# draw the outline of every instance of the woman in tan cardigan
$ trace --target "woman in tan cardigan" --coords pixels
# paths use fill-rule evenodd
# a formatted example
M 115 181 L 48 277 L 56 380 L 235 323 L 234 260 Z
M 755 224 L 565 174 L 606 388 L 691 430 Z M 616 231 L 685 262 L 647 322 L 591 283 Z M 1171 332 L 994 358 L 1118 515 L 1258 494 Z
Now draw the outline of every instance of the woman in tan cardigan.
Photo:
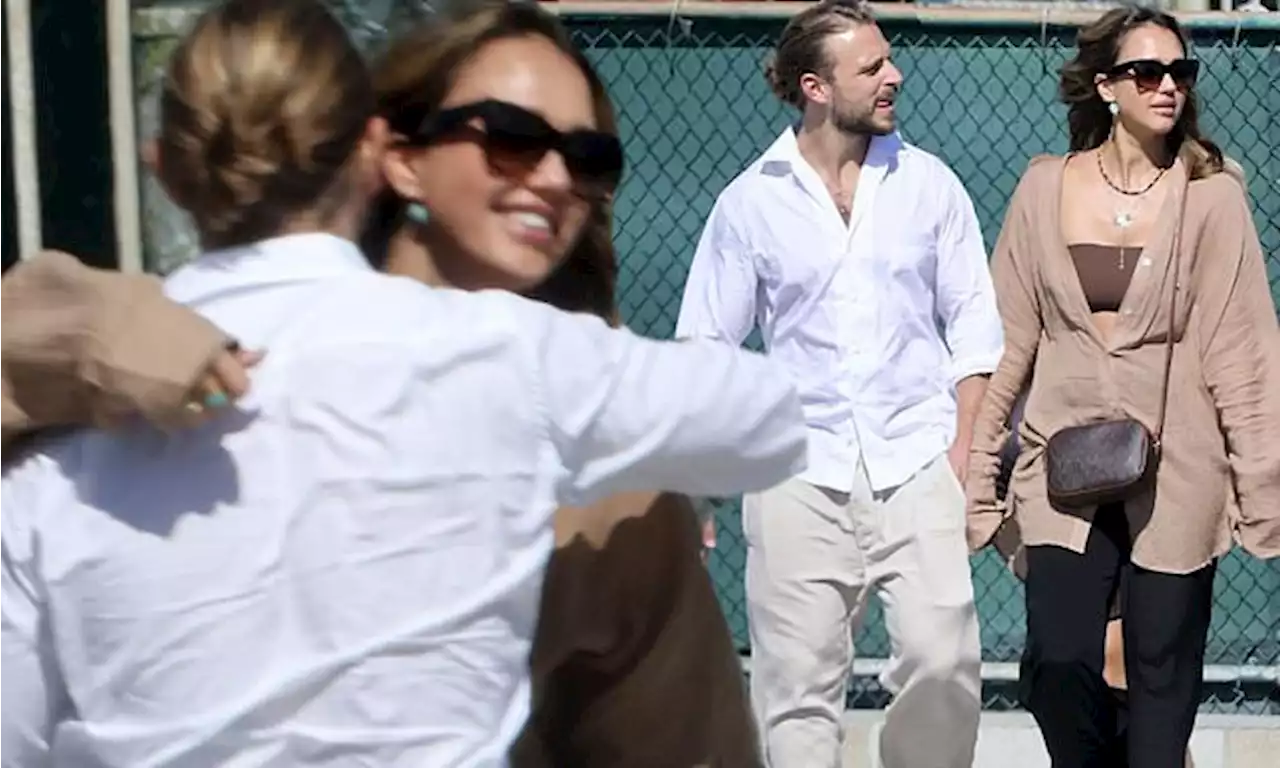
M 516 766 L 759 765 L 756 740 L 736 653 L 700 555 L 691 500 L 672 494 L 625 494 L 586 509 L 561 509 L 555 520 L 556 550 L 548 567 L 532 657 L 535 702 L 532 720 L 511 755 Z M 562 308 L 617 318 L 608 200 L 612 188 L 594 189 L 585 236 L 567 250 L 543 249 L 545 261 L 497 264 L 478 248 L 493 226 L 476 216 L 474 195 L 521 158 L 472 130 L 422 142 L 408 135 L 444 101 L 464 102 L 502 92 L 536 112 L 569 108 L 595 116 L 602 129 L 613 130 L 612 109 L 598 79 L 554 18 L 532 5 L 488 4 L 426 25 L 393 46 L 376 69 L 381 113 L 409 139 L 386 162 L 387 175 L 399 195 L 388 195 L 371 242 L 389 272 L 461 287 L 518 290 Z M 220 332 L 190 312 L 165 302 L 150 279 L 94 272 L 61 254 L 20 265 L 4 282 L 5 432 L 50 425 L 107 424 L 133 409 L 157 420 L 181 423 L 191 417 L 184 407 L 213 359 L 219 370 L 207 386 L 244 387 Z M 547 107 L 548 93 L 562 101 Z
M 968 485 L 971 545 L 986 545 L 1008 513 L 995 492 L 1000 452 L 1009 434 L 1011 409 L 1025 387 L 1028 396 L 1019 430 L 1021 449 L 1009 491 L 1026 548 L 1028 643 L 1022 667 L 1023 700 L 1039 724 L 1056 767 L 1124 764 L 1165 768 L 1182 763 L 1198 705 L 1216 562 L 1237 539 L 1258 557 L 1280 556 L 1280 342 L 1259 243 L 1241 180 L 1224 170 L 1222 154 L 1199 133 L 1193 88 L 1197 70 L 1174 18 L 1148 9 L 1118 9 L 1080 31 L 1078 54 L 1062 70 L 1061 95 L 1069 106 L 1070 154 L 1033 160 L 1015 192 L 992 261 L 1007 345 L 979 418 Z M 1046 445 L 1064 428 L 1128 417 L 1160 435 L 1169 325 L 1173 325 L 1173 344 L 1162 445 L 1153 486 L 1116 503 L 1086 508 L 1050 500 L 1046 485 Z M 1126 743 L 1116 743 L 1116 704 L 1103 678 L 1103 652 L 1109 604 L 1118 593 L 1124 614 L 1123 631 L 1130 717 Z

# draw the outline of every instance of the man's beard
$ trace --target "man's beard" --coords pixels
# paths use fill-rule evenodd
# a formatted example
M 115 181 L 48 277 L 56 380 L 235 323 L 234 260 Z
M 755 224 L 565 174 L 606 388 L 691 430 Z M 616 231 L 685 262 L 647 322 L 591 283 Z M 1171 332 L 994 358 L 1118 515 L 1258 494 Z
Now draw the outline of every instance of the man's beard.
M 894 121 L 891 116 L 888 121 L 875 121 L 874 112 L 859 112 L 839 105 L 833 112 L 832 119 L 836 128 L 843 133 L 854 135 L 867 135 L 876 136 L 889 134 L 895 129 Z

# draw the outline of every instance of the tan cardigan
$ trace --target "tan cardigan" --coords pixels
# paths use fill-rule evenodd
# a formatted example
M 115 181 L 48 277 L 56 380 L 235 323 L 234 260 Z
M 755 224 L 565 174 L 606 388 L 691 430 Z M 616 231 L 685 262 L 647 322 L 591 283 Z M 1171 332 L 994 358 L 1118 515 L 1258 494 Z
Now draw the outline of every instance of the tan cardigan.
M 1139 261 L 1111 338 L 1105 341 L 1094 324 L 1061 233 L 1060 206 L 1064 157 L 1035 158 L 1015 190 L 993 258 L 993 274 L 1006 337 L 1004 353 L 977 420 L 968 483 L 970 544 L 975 548 L 988 544 L 1007 512 L 994 493 L 1000 450 L 1009 434 L 1009 415 L 1016 397 L 1030 383 L 1020 435 L 1022 449 L 1009 489 L 1025 543 L 1084 550 L 1095 509 L 1073 512 L 1053 508 L 1046 496 L 1044 454 L 1048 438 L 1065 427 L 1129 415 L 1154 430 L 1159 405 L 1173 277 L 1171 254 L 1184 187 L 1186 196 L 1174 354 L 1162 456 L 1154 492 L 1125 505 L 1133 538 L 1132 562 L 1165 573 L 1190 573 L 1231 549 L 1233 533 L 1246 550 L 1260 557 L 1280 557 L 1280 337 L 1260 246 L 1243 186 L 1233 175 L 1221 173 L 1183 185 L 1187 172 L 1179 160 L 1171 170 L 1176 182 L 1165 202 L 1155 231 Z
M 104 426 L 133 413 L 161 423 L 177 415 L 209 362 L 221 351 L 229 338 L 202 317 L 169 301 L 163 294 L 160 281 L 150 275 L 128 275 L 89 268 L 68 254 L 49 250 L 8 270 L 2 281 L 3 429 L 5 442 L 17 434 L 37 428 L 87 425 Z

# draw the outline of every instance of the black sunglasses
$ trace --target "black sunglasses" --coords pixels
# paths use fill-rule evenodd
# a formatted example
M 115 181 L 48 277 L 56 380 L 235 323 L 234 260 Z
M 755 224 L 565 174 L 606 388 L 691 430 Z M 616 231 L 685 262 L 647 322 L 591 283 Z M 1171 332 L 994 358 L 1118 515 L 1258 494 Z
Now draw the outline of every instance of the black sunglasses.
M 612 194 L 620 182 L 624 166 L 624 153 L 618 136 L 602 131 L 587 129 L 562 132 L 550 125 L 543 117 L 516 105 L 496 100 L 486 100 L 428 114 L 408 136 L 406 143 L 417 146 L 427 146 L 460 135 L 470 135 L 481 144 L 491 165 L 501 172 L 514 175 L 526 174 L 534 169 L 550 150 L 559 152 L 571 176 L 591 194 Z
M 1107 73 L 1108 79 L 1117 79 L 1131 77 L 1141 90 L 1157 90 L 1167 74 L 1177 88 L 1184 91 L 1194 86 L 1198 76 L 1199 68 L 1199 60 L 1183 58 L 1166 63 L 1157 60 L 1149 59 L 1132 60 L 1118 64 Z

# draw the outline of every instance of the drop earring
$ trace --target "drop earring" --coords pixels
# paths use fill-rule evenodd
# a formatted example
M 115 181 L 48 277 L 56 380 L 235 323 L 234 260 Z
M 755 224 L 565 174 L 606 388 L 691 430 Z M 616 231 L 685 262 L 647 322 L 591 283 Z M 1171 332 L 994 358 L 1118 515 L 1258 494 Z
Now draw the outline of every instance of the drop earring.
M 1108 103 L 1108 110 L 1113 117 L 1118 116 L 1120 110 L 1119 106 L 1117 102 L 1112 101 Z
M 424 204 L 417 202 L 411 202 L 406 205 L 405 212 L 406 218 L 420 226 L 425 226 L 430 221 L 430 213 Z

